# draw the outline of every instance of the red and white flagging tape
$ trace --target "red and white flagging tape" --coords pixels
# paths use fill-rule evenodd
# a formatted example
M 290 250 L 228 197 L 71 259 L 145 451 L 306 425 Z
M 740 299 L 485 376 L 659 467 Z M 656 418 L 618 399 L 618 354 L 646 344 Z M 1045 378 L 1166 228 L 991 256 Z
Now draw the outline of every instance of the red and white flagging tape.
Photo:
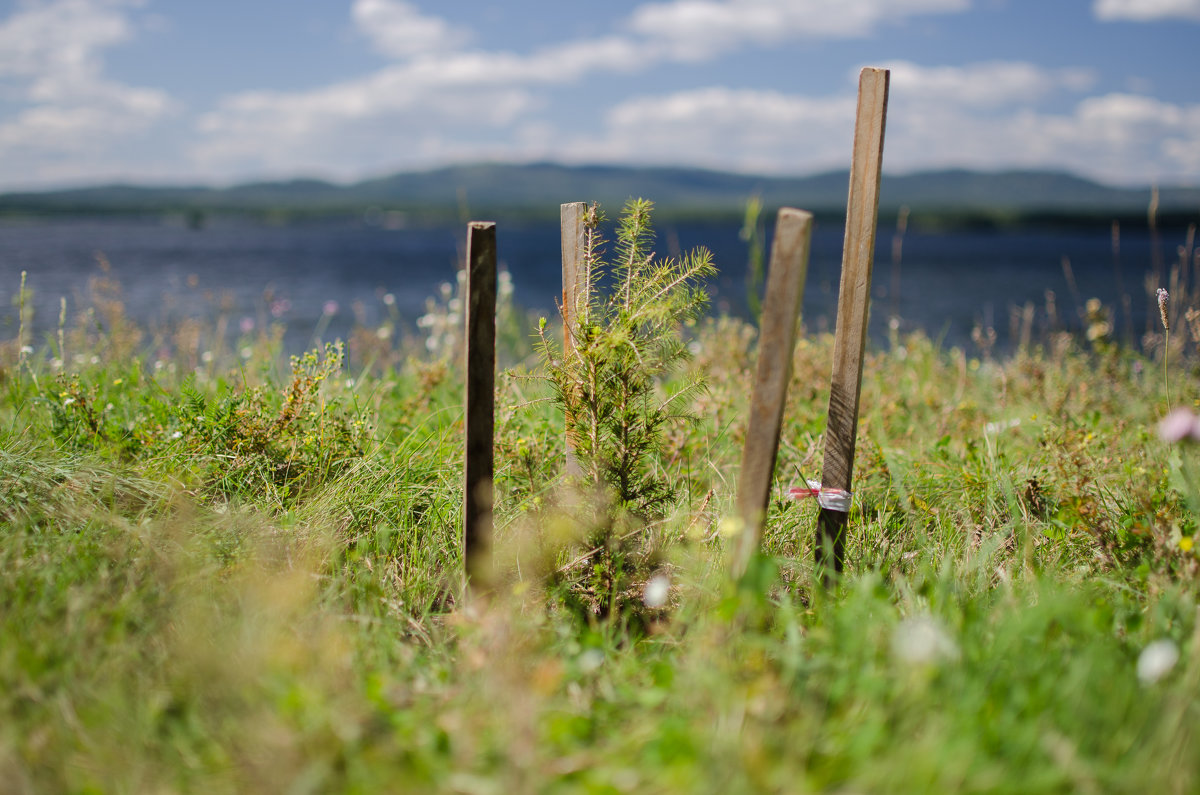
M 787 495 L 793 499 L 817 498 L 820 507 L 829 510 L 845 513 L 849 513 L 852 497 L 852 493 L 846 490 L 823 487 L 818 481 L 807 480 L 807 487 L 792 487 Z

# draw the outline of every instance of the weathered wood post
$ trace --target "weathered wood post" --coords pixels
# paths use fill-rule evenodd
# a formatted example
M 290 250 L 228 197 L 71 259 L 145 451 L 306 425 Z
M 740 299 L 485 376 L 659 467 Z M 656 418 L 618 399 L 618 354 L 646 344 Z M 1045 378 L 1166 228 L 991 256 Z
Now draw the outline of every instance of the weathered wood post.
M 497 281 L 495 224 L 490 222 L 472 222 L 468 225 L 465 336 L 466 353 L 465 404 L 464 557 L 468 584 L 486 590 L 492 578 L 493 494 L 492 490 L 493 476 L 495 353 L 496 326 L 495 319 Z
M 803 297 L 809 258 L 813 218 L 810 212 L 782 207 L 777 215 L 762 314 L 756 375 L 752 392 L 738 491 L 738 511 L 743 524 L 734 553 L 732 570 L 735 578 L 744 575 L 751 559 L 759 548 L 768 505 L 788 387 L 790 381 L 798 318 Z
M 845 527 L 848 517 L 858 419 L 864 346 L 866 339 L 875 244 L 883 146 L 889 83 L 889 70 L 865 67 L 860 74 L 858 102 L 850 180 L 842 270 L 840 284 L 828 415 L 815 552 L 816 566 L 828 576 L 830 567 L 840 574 L 844 564 Z
M 572 326 L 575 320 L 574 314 L 579 308 L 579 293 L 584 281 L 584 267 L 587 220 L 587 206 L 585 202 L 561 203 L 560 210 L 561 248 L 562 254 L 562 298 L 561 311 L 563 323 L 563 357 L 571 355 L 574 345 Z M 566 470 L 569 475 L 578 475 L 582 472 L 574 455 L 568 434 L 565 446 L 566 452 Z M 572 418 L 566 417 L 568 424 Z

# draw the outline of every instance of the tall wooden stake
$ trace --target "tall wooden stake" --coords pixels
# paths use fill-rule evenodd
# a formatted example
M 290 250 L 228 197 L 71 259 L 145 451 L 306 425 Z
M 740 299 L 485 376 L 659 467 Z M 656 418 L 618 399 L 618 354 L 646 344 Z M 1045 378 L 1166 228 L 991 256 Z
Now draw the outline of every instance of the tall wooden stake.
M 467 265 L 465 429 L 464 536 L 464 557 L 468 582 L 478 588 L 487 589 L 492 576 L 493 497 L 492 492 L 493 473 L 495 344 L 496 331 L 495 314 L 497 284 L 495 224 L 490 222 L 471 222 L 468 226 Z
M 563 286 L 561 310 L 563 325 L 563 357 L 570 356 L 574 346 L 571 328 L 574 321 L 574 314 L 579 308 L 579 290 L 583 287 L 587 206 L 584 201 L 560 204 L 560 219 L 562 262 L 562 282 Z M 580 475 L 581 471 L 568 437 L 566 444 L 566 470 L 569 475 Z
M 733 558 L 733 576 L 741 577 L 759 546 L 769 500 L 788 386 L 791 376 L 797 324 L 804 291 L 809 258 L 813 217 L 811 213 L 791 208 L 781 208 L 777 216 L 762 315 L 756 376 L 753 388 L 738 491 L 738 509 L 744 525 Z
M 888 69 L 864 68 L 860 74 L 858 105 L 850 179 L 845 239 L 836 326 L 833 365 L 822 478 L 822 492 L 815 551 L 816 567 L 828 575 L 830 566 L 840 574 L 844 565 L 844 535 L 849 511 L 848 496 L 851 488 L 858 419 L 863 355 L 867 331 L 889 80 Z M 832 489 L 842 493 L 842 499 L 830 498 Z

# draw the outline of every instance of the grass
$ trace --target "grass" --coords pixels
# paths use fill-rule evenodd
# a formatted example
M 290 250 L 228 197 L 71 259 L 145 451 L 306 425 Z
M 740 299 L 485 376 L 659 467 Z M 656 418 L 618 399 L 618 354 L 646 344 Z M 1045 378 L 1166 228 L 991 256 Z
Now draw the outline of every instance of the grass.
M 645 607 L 636 591 L 607 619 L 566 609 L 561 575 L 587 568 L 577 531 L 556 490 L 563 432 L 544 385 L 519 367 L 501 378 L 497 428 L 497 542 L 504 585 L 490 604 L 464 602 L 460 591 L 461 415 L 455 357 L 364 328 L 349 343 L 284 362 L 275 329 L 225 345 L 220 321 L 167 333 L 139 329 L 121 315 L 117 288 L 106 281 L 91 317 L 30 354 L 11 342 L 0 353 L 0 787 L 11 792 L 772 792 L 1191 792 L 1200 787 L 1200 624 L 1197 619 L 1196 494 L 1188 485 L 1197 448 L 1165 444 L 1154 429 L 1165 408 L 1156 360 L 1094 334 L 1090 341 L 1053 330 L 1001 361 L 941 346 L 919 334 L 896 338 L 867 357 L 846 576 L 827 592 L 813 579 L 811 539 L 816 509 L 810 502 L 773 501 L 755 587 L 733 587 L 724 576 L 753 356 L 754 329 L 732 318 L 703 321 L 690 332 L 696 367 L 707 373 L 708 389 L 689 398 L 700 422 L 672 426 L 654 464 L 681 486 L 681 500 L 645 532 L 671 585 L 666 605 Z M 805 334 L 797 349 L 775 492 L 818 474 L 832 339 Z M 1196 353 L 1175 342 L 1169 371 L 1175 405 L 1197 405 Z M 509 360 L 522 362 L 533 325 L 507 311 L 501 319 Z M 1180 655 L 1168 670 L 1138 672 L 1145 648 L 1165 638 Z

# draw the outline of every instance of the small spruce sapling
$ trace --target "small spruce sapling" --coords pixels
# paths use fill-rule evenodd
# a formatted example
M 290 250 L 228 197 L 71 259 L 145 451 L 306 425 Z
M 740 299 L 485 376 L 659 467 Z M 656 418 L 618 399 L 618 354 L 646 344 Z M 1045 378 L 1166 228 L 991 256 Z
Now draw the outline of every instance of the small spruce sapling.
M 708 250 L 700 249 L 674 260 L 654 257 L 650 201 L 628 201 L 618 227 L 613 260 L 606 259 L 599 227 L 604 218 L 594 204 L 587 211 L 581 281 L 576 304 L 567 311 L 569 343 L 563 350 L 546 335 L 544 323 L 539 324 L 540 348 L 555 399 L 565 418 L 567 441 L 580 468 L 575 487 L 596 500 L 600 521 L 587 540 L 596 553 L 589 559 L 593 582 L 587 590 L 602 602 L 596 609 L 607 611 L 648 561 L 648 554 L 633 555 L 641 529 L 664 515 L 677 496 L 676 485 L 658 457 L 668 423 L 695 419 L 686 411 L 691 397 L 704 388 L 703 378 L 691 373 L 679 383 L 671 379 L 691 359 L 683 329 L 705 313 L 709 300 L 704 282 L 716 272 Z

